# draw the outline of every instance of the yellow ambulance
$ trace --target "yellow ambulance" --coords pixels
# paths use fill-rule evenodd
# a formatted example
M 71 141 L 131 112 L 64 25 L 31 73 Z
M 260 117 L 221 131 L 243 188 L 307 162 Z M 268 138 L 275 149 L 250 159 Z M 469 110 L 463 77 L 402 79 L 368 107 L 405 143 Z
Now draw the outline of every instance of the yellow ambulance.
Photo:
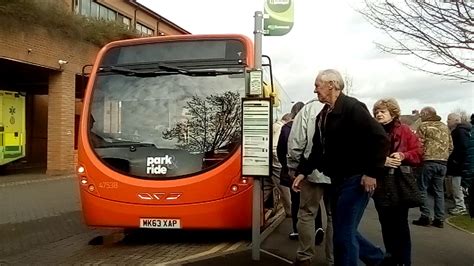
M 4 165 L 25 156 L 26 133 L 25 126 L 25 96 L 18 92 L 4 91 L 0 90 L 0 165 Z

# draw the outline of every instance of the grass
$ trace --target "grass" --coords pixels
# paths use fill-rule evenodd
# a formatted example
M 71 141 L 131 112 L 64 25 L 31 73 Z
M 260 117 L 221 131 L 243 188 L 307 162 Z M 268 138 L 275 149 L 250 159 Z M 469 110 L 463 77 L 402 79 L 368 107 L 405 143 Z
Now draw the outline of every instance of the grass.
M 467 215 L 462 215 L 456 216 L 449 218 L 449 222 L 457 226 L 470 232 L 474 234 L 474 219 L 470 217 L 470 216 L 466 214 Z
M 111 41 L 138 37 L 138 34 L 128 29 L 122 24 L 115 22 L 88 18 L 72 13 L 66 6 L 62 6 L 62 1 L 46 1 L 24 0 L 0 0 L 0 22 L 5 30 L 22 31 L 29 31 L 30 25 L 37 25 L 47 30 L 49 33 L 92 43 L 96 45 L 101 46 Z

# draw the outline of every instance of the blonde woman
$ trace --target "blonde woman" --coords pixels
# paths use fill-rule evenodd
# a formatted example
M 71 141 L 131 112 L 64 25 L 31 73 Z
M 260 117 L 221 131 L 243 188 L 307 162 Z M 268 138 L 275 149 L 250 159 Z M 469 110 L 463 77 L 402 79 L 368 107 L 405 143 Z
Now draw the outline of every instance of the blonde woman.
M 407 125 L 401 123 L 399 119 L 400 115 L 400 108 L 396 100 L 392 98 L 378 100 L 374 105 L 373 110 L 374 117 L 384 128 L 390 139 L 390 154 L 386 159 L 385 165 L 387 176 L 378 181 L 378 185 L 373 196 L 382 230 L 383 239 L 386 251 L 393 265 L 411 265 L 411 246 L 410 231 L 408 221 L 408 215 L 409 207 L 394 203 L 393 199 L 397 198 L 386 191 L 396 191 L 395 189 L 391 189 L 387 186 L 393 186 L 396 184 L 388 181 L 388 173 L 401 165 L 416 166 L 421 162 L 423 152 L 420 141 Z

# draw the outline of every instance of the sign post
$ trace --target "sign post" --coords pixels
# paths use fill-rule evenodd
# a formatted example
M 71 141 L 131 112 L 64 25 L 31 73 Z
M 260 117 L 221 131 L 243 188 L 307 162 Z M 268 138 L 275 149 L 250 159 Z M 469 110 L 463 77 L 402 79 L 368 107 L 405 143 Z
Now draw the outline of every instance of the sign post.
M 263 25 L 264 16 L 261 11 L 256 11 L 254 15 L 254 68 L 249 74 L 247 97 L 243 99 L 242 106 L 242 175 L 254 177 L 253 188 L 252 213 L 252 260 L 260 260 L 260 236 L 261 214 L 261 181 L 258 177 L 271 176 L 271 158 L 270 153 L 272 149 L 271 122 L 272 124 L 272 109 L 271 98 L 263 98 L 262 61 L 262 39 L 264 34 L 267 36 L 279 36 L 284 35 L 290 31 L 293 25 L 293 18 L 294 0 L 266 0 L 264 8 L 265 16 L 265 25 Z
M 270 155 L 271 147 L 271 116 L 272 110 L 270 98 L 243 98 L 242 105 L 242 175 L 247 176 L 252 176 L 254 179 L 253 188 L 252 221 L 252 260 L 260 260 L 260 246 L 261 204 L 260 200 L 261 196 L 260 185 L 261 183 L 259 178 L 267 177 L 270 175 L 271 159 Z
M 263 23 L 263 15 L 261 11 L 256 11 L 254 17 L 254 71 L 251 71 L 249 83 L 249 96 L 258 97 L 263 97 L 262 74 L 262 51 Z M 260 260 L 260 233 L 261 217 L 260 213 L 261 203 L 260 201 L 261 197 L 261 183 L 258 178 L 254 178 L 253 186 L 252 215 L 252 260 Z M 247 163 L 251 162 L 256 163 L 256 161 L 248 159 Z M 247 172 L 251 171 L 252 166 L 248 166 Z M 252 106 L 247 106 L 247 111 L 251 110 Z M 247 130 L 251 129 L 252 125 L 248 125 Z M 247 118 L 247 122 L 253 121 L 248 117 Z M 261 165 L 259 166 L 255 165 L 255 167 L 260 169 Z M 245 126 L 245 117 L 244 117 L 243 126 Z M 253 106 L 255 108 L 259 110 L 258 106 Z M 245 156 L 242 161 L 244 165 Z M 242 173 L 244 173 L 244 167 L 243 165 Z M 245 108 L 242 113 L 244 115 Z M 268 175 L 269 173 L 269 165 L 268 167 Z M 271 106 L 270 108 L 270 114 L 271 112 Z M 253 112 L 252 110 L 249 115 Z

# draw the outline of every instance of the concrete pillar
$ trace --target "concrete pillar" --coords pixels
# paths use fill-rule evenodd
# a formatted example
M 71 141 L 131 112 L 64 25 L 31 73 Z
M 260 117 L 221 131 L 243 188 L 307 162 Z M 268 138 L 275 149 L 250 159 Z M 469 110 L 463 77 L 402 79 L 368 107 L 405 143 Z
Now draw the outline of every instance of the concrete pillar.
M 62 71 L 64 72 L 51 73 L 49 79 L 48 104 L 48 133 L 47 156 L 47 169 L 46 174 L 51 175 L 70 174 L 74 172 L 74 121 L 75 89 L 75 72 Z

